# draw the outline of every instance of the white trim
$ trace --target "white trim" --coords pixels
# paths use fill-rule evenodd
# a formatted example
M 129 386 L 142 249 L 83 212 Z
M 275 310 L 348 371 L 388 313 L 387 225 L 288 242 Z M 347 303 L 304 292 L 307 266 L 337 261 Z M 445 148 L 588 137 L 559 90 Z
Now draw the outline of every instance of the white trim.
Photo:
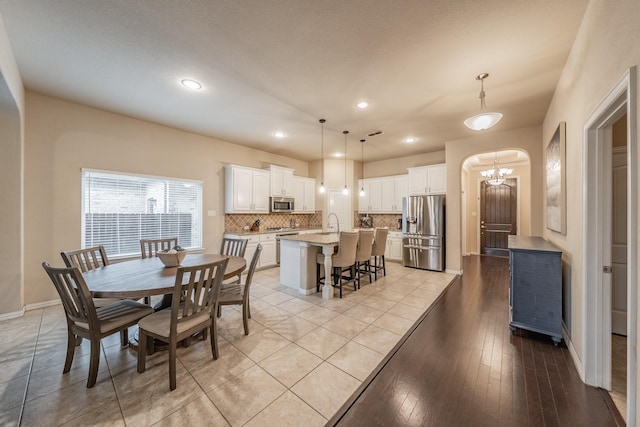
M 584 283 L 582 319 L 583 351 L 583 364 L 577 366 L 585 383 L 605 388 L 610 384 L 611 370 L 611 307 L 605 303 L 610 301 L 610 290 L 601 270 L 611 249 L 606 247 L 607 227 L 611 220 L 610 211 L 605 205 L 610 189 L 605 186 L 610 180 L 611 165 L 606 161 L 611 155 L 610 137 L 612 124 L 626 113 L 627 119 L 628 174 L 627 239 L 628 276 L 627 281 L 628 312 L 627 379 L 627 418 L 632 424 L 636 418 L 637 378 L 637 296 L 637 261 L 638 220 L 636 215 L 638 206 L 638 164 L 636 94 L 636 68 L 632 67 L 621 78 L 588 118 L 583 128 L 583 233 L 584 239 L 582 251 L 583 264 L 582 271 Z
M 576 368 L 579 374 L 582 381 L 585 382 L 584 375 L 583 377 L 584 371 L 581 361 L 579 357 L 568 332 L 566 328 L 566 325 L 563 320 L 562 329 L 562 335 L 571 357 Z
M 26 305 L 24 309 L 26 311 L 36 310 L 58 305 L 62 305 L 60 299 L 54 299 L 56 300 L 51 300 L 38 303 L 30 304 Z
M 7 320 L 18 318 L 23 316 L 25 312 L 25 311 L 24 307 L 23 309 L 18 311 L 6 313 L 0 315 L 0 322 Z
M 195 183 L 200 184 L 204 184 L 203 180 L 196 180 L 185 178 L 179 177 L 152 175 L 129 172 L 126 172 L 110 170 L 105 170 L 86 168 L 81 168 L 81 173 L 86 172 L 99 173 L 113 175 L 121 175 L 135 177 L 147 178 L 165 180 L 176 180 Z
M 446 268 L 445 273 L 450 274 L 459 275 L 463 275 L 463 270 L 453 270 L 447 269 Z

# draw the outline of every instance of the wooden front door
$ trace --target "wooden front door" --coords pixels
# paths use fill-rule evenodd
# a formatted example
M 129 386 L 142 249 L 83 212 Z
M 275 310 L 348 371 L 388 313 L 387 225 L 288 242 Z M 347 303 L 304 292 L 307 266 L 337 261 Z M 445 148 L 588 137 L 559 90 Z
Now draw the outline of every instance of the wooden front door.
M 514 178 L 510 178 L 500 185 L 492 185 L 488 184 L 484 181 L 481 182 L 480 234 L 481 254 L 487 255 L 508 256 L 508 235 L 517 235 L 517 180 Z

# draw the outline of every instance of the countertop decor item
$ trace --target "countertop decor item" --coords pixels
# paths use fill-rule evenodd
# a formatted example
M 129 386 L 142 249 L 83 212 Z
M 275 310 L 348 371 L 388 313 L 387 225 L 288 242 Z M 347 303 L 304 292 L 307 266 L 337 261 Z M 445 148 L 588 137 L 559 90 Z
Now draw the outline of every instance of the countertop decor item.
M 187 253 L 186 251 L 182 250 L 171 249 L 167 251 L 158 251 L 156 254 L 157 256 L 166 267 L 175 267 L 179 266 L 184 259 Z
M 256 219 L 252 225 L 251 224 L 250 231 L 253 232 L 259 232 L 260 230 L 260 223 L 261 223 L 259 219 Z

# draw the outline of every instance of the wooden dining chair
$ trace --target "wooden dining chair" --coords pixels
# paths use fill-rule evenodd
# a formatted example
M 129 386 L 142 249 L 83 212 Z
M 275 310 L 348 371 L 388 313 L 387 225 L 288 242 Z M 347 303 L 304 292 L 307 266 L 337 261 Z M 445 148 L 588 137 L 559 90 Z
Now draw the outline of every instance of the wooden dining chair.
M 125 331 L 144 317 L 152 313 L 153 309 L 147 305 L 130 300 L 121 300 L 105 306 L 96 308 L 93 299 L 80 270 L 76 267 L 54 268 L 44 261 L 42 265 L 53 283 L 61 299 L 66 315 L 68 337 L 66 358 L 63 373 L 69 372 L 72 364 L 76 345 L 76 337 L 82 337 L 90 341 L 90 362 L 87 388 L 95 386 L 98 371 L 100 355 L 100 342 L 102 338 L 118 332 Z
M 247 247 L 248 239 L 233 238 L 223 237 L 220 250 L 220 254 L 225 255 L 243 257 L 245 256 L 246 249 Z M 228 279 L 225 281 L 223 281 L 223 288 L 227 287 L 228 285 L 232 285 L 241 283 L 241 278 L 242 272 L 240 272 L 236 278 Z
M 206 328 L 210 329 L 212 357 L 218 359 L 217 334 L 213 314 L 216 310 L 222 279 L 229 259 L 224 259 L 216 262 L 187 267 L 178 267 L 176 276 L 171 308 L 164 309 L 142 319 L 139 323 L 139 338 L 137 371 L 141 373 L 145 371 L 146 363 L 147 338 L 155 339 L 168 343 L 169 349 L 169 366 L 170 390 L 174 390 L 176 386 L 176 355 L 178 342 L 190 337 Z
M 96 268 L 108 266 L 110 263 L 103 245 L 93 247 L 61 252 L 61 256 L 64 262 L 67 267 L 78 267 L 83 273 Z M 96 307 L 102 307 L 121 300 L 114 298 L 94 298 L 93 302 Z M 121 344 L 124 348 L 128 343 L 128 332 L 126 329 L 121 332 Z M 82 338 L 78 337 L 77 345 L 81 345 Z
M 248 319 L 251 318 L 250 305 L 250 289 L 254 272 L 258 263 L 260 255 L 263 249 L 261 244 L 258 244 L 253 256 L 246 276 L 244 286 L 239 283 L 222 289 L 220 293 L 218 301 L 217 315 L 218 319 L 221 315 L 221 306 L 226 305 L 242 305 L 243 315 L 243 323 L 245 335 L 249 335 L 249 330 Z
M 143 259 L 155 257 L 158 251 L 164 251 L 172 249 L 178 245 L 178 237 L 171 237 L 173 238 L 155 239 L 140 239 L 141 253 Z

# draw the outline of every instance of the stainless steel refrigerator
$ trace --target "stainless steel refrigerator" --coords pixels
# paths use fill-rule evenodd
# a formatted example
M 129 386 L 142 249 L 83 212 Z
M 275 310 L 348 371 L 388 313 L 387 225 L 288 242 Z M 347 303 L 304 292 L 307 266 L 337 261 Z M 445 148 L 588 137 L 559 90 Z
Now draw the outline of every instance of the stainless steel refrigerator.
M 405 266 L 428 270 L 443 271 L 445 267 L 445 195 L 434 195 L 432 196 L 410 196 L 403 199 L 403 215 L 402 219 L 403 243 L 403 265 Z

